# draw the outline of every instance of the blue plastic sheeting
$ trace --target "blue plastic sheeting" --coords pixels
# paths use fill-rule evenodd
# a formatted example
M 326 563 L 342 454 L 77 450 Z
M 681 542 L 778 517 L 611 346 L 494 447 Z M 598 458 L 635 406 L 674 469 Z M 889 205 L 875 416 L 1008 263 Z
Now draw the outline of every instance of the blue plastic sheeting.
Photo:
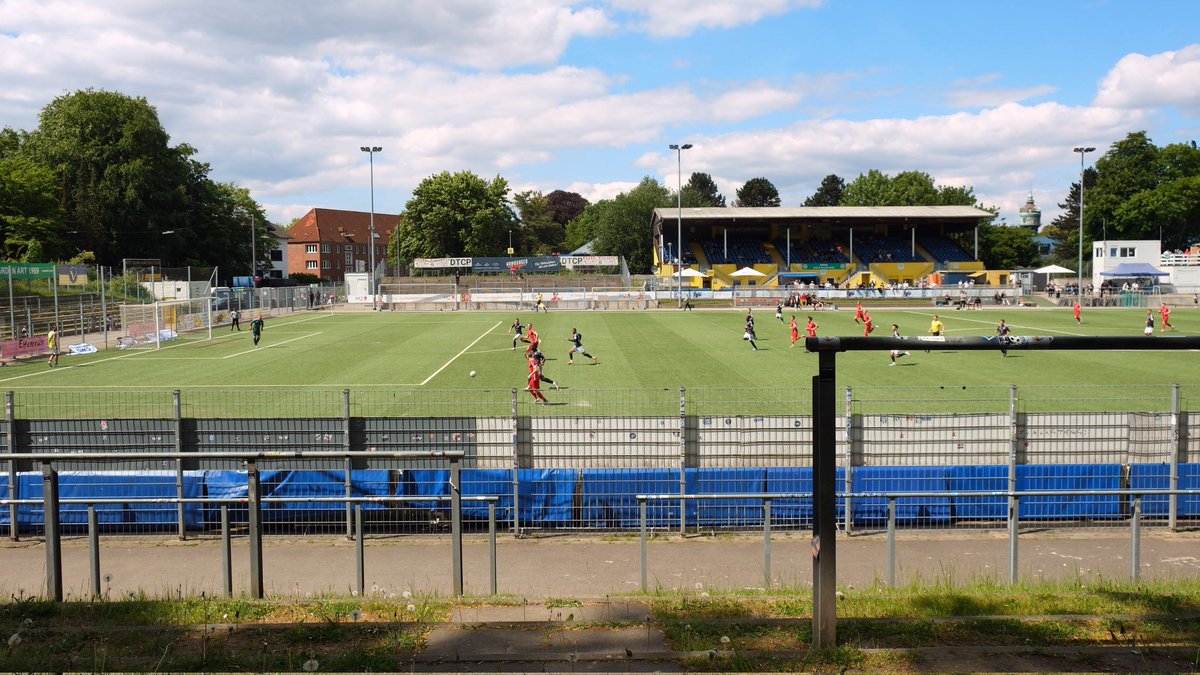
M 517 474 L 520 504 L 520 522 L 536 525 L 572 522 L 572 510 L 579 471 L 574 469 L 520 469 Z M 512 519 L 513 495 L 512 472 L 506 469 L 462 469 L 460 475 L 463 497 L 482 496 L 496 496 L 496 520 L 505 521 Z M 402 486 L 404 496 L 449 496 L 449 470 L 443 469 L 405 471 Z M 463 501 L 462 508 L 464 518 L 487 519 L 489 503 L 481 501 Z M 449 503 L 430 500 L 415 500 L 406 503 L 408 507 L 433 511 L 449 516 Z
M 766 469 L 766 491 L 772 493 L 813 493 L 813 470 L 807 467 L 801 468 L 786 468 L 774 467 Z M 772 501 L 772 521 L 790 524 L 801 523 L 811 523 L 813 519 L 813 506 L 811 497 L 804 498 L 781 498 Z M 845 476 L 845 467 L 837 467 L 835 473 L 836 490 L 840 494 L 844 492 Z M 844 518 L 845 501 L 839 498 L 836 502 L 836 519 L 840 520 Z
M 59 473 L 59 499 L 172 498 L 176 496 L 176 475 L 174 471 L 108 472 L 83 471 L 79 472 L 64 471 Z M 177 506 L 173 504 L 111 504 L 95 504 L 98 524 L 102 526 L 118 526 L 134 524 L 174 525 L 177 521 Z M 41 500 L 43 496 L 43 478 L 41 472 L 20 472 L 17 477 L 21 498 Z M 19 506 L 17 516 L 19 529 L 40 528 L 45 526 L 45 512 L 41 504 Z M 87 525 L 87 504 L 60 504 L 60 522 L 64 525 Z M 203 471 L 184 471 L 183 490 L 185 497 L 199 497 L 202 491 Z M 202 524 L 202 510 L 198 504 L 186 504 L 183 509 L 186 527 L 196 528 Z M 0 509 L 0 525 L 9 526 L 9 509 Z M 4 482 L 6 495 L 8 486 L 6 476 Z
M 344 481 L 345 472 L 339 471 L 309 471 L 263 470 L 259 474 L 263 497 L 284 498 L 319 497 L 342 497 L 346 495 Z M 247 471 L 204 470 L 204 484 L 207 497 L 225 499 L 244 499 L 248 497 Z M 263 522 L 286 522 L 306 513 L 336 511 L 345 512 L 346 502 L 293 502 L 289 503 L 265 503 L 262 508 Z M 389 470 L 351 470 L 351 495 L 356 497 L 387 496 L 391 494 Z M 230 522 L 241 523 L 249 522 L 246 506 L 230 506 Z M 206 505 L 205 518 L 209 524 L 216 525 L 220 522 L 220 505 Z M 363 503 L 364 511 L 384 509 L 390 506 L 382 503 Z
M 853 468 L 852 480 L 852 493 L 946 491 L 948 487 L 947 478 L 947 467 L 889 467 L 866 466 Z M 936 496 L 896 498 L 896 519 L 898 523 L 948 523 L 951 519 L 951 501 L 949 495 L 942 497 Z M 852 502 L 852 521 L 857 524 L 884 524 L 888 518 L 888 499 L 883 497 L 857 497 Z
M 1165 464 L 1133 464 L 1130 468 L 1130 490 L 1150 489 L 1163 490 L 1170 489 L 1170 466 Z M 1146 517 L 1167 517 L 1169 513 L 1169 495 L 1150 495 L 1142 497 L 1142 514 Z M 1200 489 L 1200 463 L 1184 463 L 1179 465 L 1179 489 Z M 1178 495 L 1177 516 L 1181 518 L 1200 518 L 1200 495 Z
M 635 498 L 635 494 L 681 494 L 680 471 L 676 469 L 583 469 L 581 487 L 583 526 L 597 528 L 606 527 L 637 528 L 640 523 L 639 503 Z M 656 500 L 647 503 L 647 525 L 653 527 L 679 526 L 680 521 L 680 502 Z M 694 502 L 689 502 L 688 509 L 694 509 Z M 689 521 L 694 519 L 689 513 Z
M 767 488 L 766 468 L 694 468 L 685 470 L 686 489 L 688 494 L 763 493 Z M 758 525 L 763 523 L 763 499 L 728 499 L 695 500 L 689 503 L 689 522 L 701 526 L 721 526 Z
M 1122 466 L 1118 464 L 1088 464 L 1084 465 L 1018 465 L 1017 470 L 1017 491 L 1052 490 L 1095 490 L 1112 492 L 1120 489 Z M 1019 498 L 1019 516 L 1021 520 L 1071 519 L 1094 519 L 1115 518 L 1121 516 L 1121 497 L 1113 493 L 1079 496 L 1058 495 L 1023 497 Z
M 991 465 L 948 466 L 948 488 L 959 492 L 982 491 L 1008 491 L 1008 467 Z M 1006 520 L 1008 511 L 1007 496 L 986 496 L 974 497 L 958 495 L 953 498 L 955 518 L 960 521 L 997 520 Z

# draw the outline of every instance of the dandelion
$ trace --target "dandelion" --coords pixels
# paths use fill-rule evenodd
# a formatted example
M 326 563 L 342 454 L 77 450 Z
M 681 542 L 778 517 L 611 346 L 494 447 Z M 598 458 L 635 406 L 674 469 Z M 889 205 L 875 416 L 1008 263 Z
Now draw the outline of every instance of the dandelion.
M 407 590 L 402 593 L 402 597 L 406 599 L 408 599 L 412 597 L 411 591 L 407 591 Z
M 727 636 L 722 636 L 719 640 L 722 646 L 723 647 L 727 647 L 731 641 L 729 637 Z
M 355 609 L 350 612 L 350 618 L 356 622 L 360 620 L 362 614 L 360 609 Z
M 22 638 L 19 632 L 11 635 L 8 640 L 8 644 L 10 649 L 17 646 L 22 642 Z
M 411 603 L 410 603 L 406 606 L 406 610 L 409 612 L 415 612 L 416 608 L 415 604 Z
M 303 663 L 303 670 L 307 672 L 316 672 L 319 668 L 319 663 L 316 659 L 310 658 Z
M 706 592 L 701 592 L 700 595 L 701 598 L 706 598 L 710 597 L 710 594 L 709 593 L 705 591 Z

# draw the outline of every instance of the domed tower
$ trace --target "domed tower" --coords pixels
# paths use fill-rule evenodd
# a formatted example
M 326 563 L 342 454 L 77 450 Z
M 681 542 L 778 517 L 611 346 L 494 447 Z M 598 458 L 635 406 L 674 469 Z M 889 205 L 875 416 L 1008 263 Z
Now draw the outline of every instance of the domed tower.
M 1032 192 L 1030 190 L 1025 205 L 1019 209 L 1019 226 L 1029 228 L 1035 233 L 1038 232 L 1041 226 L 1041 210 L 1036 206 Z

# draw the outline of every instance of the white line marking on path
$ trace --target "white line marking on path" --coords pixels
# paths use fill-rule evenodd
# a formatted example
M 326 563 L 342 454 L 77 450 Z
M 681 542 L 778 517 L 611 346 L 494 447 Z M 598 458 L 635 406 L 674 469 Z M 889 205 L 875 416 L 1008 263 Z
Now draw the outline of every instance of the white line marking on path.
M 503 323 L 499 321 L 478 337 L 471 343 L 448 361 L 423 381 L 419 384 L 422 386 L 426 384 L 430 381 L 446 368 L 451 365 L 454 361 L 476 344 L 490 334 L 490 333 Z
M 322 334 L 324 332 L 317 332 L 306 334 L 281 342 L 272 343 L 265 345 L 261 349 L 257 347 L 244 351 L 222 357 L 222 360 L 256 352 L 281 346 L 285 344 Z

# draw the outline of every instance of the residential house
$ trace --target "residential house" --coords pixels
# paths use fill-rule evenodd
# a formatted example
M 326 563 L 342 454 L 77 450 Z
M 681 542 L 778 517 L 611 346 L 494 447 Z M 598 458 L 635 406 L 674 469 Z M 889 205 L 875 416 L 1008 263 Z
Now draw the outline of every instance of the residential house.
M 325 281 L 342 282 L 347 272 L 370 272 L 370 246 L 371 214 L 366 212 L 313 208 L 288 229 L 288 274 L 305 273 L 318 275 Z M 386 259 L 386 248 L 393 231 L 400 223 L 401 215 L 374 213 L 376 268 L 380 268 Z

